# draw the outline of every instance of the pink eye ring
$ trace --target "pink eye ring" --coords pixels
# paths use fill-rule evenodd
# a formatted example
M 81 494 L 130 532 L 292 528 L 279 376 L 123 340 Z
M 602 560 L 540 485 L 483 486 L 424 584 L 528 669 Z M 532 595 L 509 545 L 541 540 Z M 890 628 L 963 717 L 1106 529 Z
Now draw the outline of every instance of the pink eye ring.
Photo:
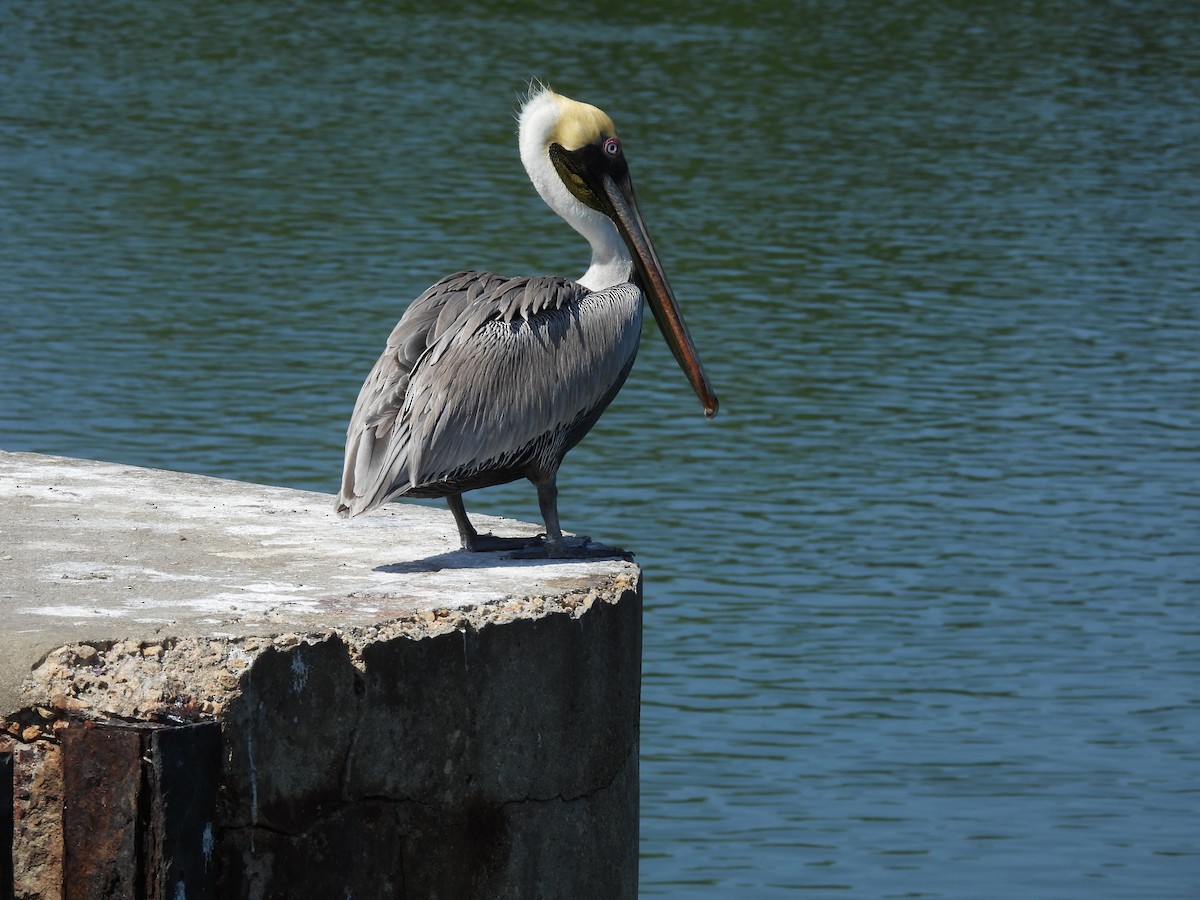
M 620 155 L 621 151 L 621 143 L 616 137 L 608 137 L 603 144 L 603 150 L 606 155 L 614 158 Z

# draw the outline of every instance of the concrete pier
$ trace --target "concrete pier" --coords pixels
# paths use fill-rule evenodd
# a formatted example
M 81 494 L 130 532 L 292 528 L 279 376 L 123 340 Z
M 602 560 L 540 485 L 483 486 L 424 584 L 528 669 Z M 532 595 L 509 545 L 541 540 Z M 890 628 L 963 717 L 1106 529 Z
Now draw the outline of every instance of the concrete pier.
M 113 897 L 634 898 L 637 878 L 641 591 L 639 567 L 626 561 L 513 561 L 460 551 L 452 517 L 438 509 L 396 504 L 349 523 L 336 518 L 328 495 L 87 461 L 0 451 L 0 760 L 14 769 L 11 870 L 17 899 L 86 896 L 71 884 L 92 858 Z M 150 798 L 131 801 L 130 838 L 119 852 L 71 845 L 95 814 L 77 797 L 97 782 L 116 792 L 110 776 L 86 781 L 98 746 L 143 767 L 129 781 Z M 211 803 L 204 805 L 204 732 L 187 730 L 204 721 L 219 727 Z M 150 876 L 156 843 L 166 838 L 198 861 Z M 536 533 L 536 526 L 479 517 L 480 530 Z

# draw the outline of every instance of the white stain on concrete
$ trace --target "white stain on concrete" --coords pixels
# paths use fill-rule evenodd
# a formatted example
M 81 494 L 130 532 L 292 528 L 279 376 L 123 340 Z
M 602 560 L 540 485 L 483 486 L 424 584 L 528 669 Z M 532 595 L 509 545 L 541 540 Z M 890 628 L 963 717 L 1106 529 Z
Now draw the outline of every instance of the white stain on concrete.
M 202 834 L 202 853 L 204 858 L 206 871 L 211 867 L 214 848 L 213 826 L 211 822 L 206 824 Z
M 244 524 L 242 525 L 231 525 L 224 528 L 225 533 L 233 535 L 253 536 L 254 537 L 272 536 L 279 533 L 281 529 L 277 526 Z
M 396 503 L 349 522 L 336 518 L 328 495 L 135 467 L 0 451 L 0 617 L 0 659 L 21 660 L 14 672 L 34 665 L 45 652 L 36 635 L 161 641 L 164 636 L 217 635 L 231 639 L 252 633 L 308 630 L 314 628 L 367 626 L 437 608 L 467 611 L 510 599 L 562 596 L 634 568 L 618 560 L 522 563 L 460 552 L 456 529 L 447 510 Z M 505 533 L 537 533 L 539 526 L 478 516 L 477 528 Z
M 309 674 L 309 668 L 303 659 L 300 652 L 297 651 L 293 653 L 290 666 L 293 677 L 293 692 L 298 695 L 303 691 L 306 686 Z
M 119 618 L 128 616 L 128 612 L 121 609 L 109 609 L 94 607 L 64 604 L 60 605 L 29 607 L 21 608 L 21 612 L 31 615 L 61 618 L 66 620 Z

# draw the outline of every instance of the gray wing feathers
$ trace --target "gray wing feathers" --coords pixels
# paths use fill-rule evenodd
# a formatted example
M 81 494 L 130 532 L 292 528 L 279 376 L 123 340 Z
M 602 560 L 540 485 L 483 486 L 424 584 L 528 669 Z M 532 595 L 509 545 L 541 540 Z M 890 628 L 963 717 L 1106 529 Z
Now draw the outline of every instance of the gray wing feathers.
M 413 303 L 391 335 L 387 348 L 363 386 L 348 432 L 345 469 L 338 509 L 343 515 L 360 513 L 415 487 L 450 480 L 515 461 L 534 444 L 568 428 L 604 400 L 632 360 L 640 334 L 642 296 L 632 284 L 593 293 L 568 280 L 550 277 L 507 279 L 487 273 L 462 273 L 442 280 Z
M 390 440 L 409 385 L 412 371 L 428 347 L 456 316 L 464 304 L 478 298 L 480 293 L 503 283 L 506 279 L 492 274 L 469 271 L 447 276 L 432 286 L 410 304 L 390 335 L 385 348 L 360 390 L 347 432 L 342 484 L 336 508 L 341 515 L 355 515 L 385 501 L 387 473 L 404 447 Z

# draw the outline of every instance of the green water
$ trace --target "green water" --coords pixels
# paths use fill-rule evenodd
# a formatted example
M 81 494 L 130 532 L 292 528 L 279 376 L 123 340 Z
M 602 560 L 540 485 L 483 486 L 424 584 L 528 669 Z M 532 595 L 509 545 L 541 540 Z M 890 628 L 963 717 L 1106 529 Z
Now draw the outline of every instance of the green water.
M 332 491 L 339 477 L 342 433 L 359 384 L 406 303 L 440 275 L 466 267 L 580 275 L 587 248 L 540 204 L 517 161 L 513 113 L 529 76 L 604 107 L 618 123 L 647 221 L 723 404 L 709 423 L 653 329 L 624 392 L 561 472 L 563 525 L 636 550 L 647 572 L 642 763 L 643 896 L 1193 897 L 1200 893 L 1200 77 L 1200 18 L 1187 3 L 709 4 L 460 4 L 432 13 L 384 4 L 61 3 L 9 4 L 0 11 L 0 446 L 115 460 Z M 532 491 L 519 484 L 469 496 L 471 509 L 538 519 Z

